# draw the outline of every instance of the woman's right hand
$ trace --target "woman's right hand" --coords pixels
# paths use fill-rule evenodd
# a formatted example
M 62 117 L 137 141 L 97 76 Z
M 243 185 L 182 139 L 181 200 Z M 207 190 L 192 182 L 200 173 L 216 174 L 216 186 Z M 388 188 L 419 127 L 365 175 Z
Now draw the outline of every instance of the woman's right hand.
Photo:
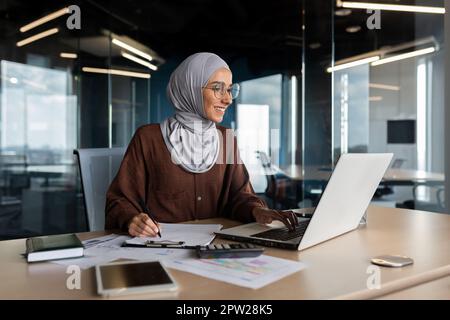
M 290 231 L 294 231 L 299 224 L 296 214 L 292 211 L 288 211 L 276 210 L 271 209 L 262 207 L 255 207 L 252 213 L 256 221 L 257 222 L 263 224 L 270 224 L 274 220 L 278 220 L 284 223 Z
M 160 229 L 160 225 L 154 223 L 146 213 L 140 213 L 131 219 L 128 226 L 128 232 L 131 236 L 140 237 L 155 237 Z

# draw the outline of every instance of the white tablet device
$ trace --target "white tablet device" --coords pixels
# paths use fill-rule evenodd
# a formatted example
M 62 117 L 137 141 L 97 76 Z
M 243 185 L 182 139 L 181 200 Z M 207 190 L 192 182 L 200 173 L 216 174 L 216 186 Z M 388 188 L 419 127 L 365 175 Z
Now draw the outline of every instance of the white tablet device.
M 160 262 L 156 261 L 127 261 L 97 265 L 96 266 L 97 291 L 99 295 L 110 296 L 134 294 L 174 292 L 178 287 L 175 281 Z

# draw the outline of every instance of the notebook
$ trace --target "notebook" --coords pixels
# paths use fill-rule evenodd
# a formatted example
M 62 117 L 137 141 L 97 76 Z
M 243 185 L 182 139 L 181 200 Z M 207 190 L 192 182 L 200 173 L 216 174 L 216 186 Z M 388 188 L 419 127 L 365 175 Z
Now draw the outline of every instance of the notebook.
M 32 262 L 80 257 L 84 255 L 84 246 L 75 234 L 64 234 L 62 235 L 54 235 L 28 238 L 26 241 L 26 251 L 25 255 L 28 262 Z

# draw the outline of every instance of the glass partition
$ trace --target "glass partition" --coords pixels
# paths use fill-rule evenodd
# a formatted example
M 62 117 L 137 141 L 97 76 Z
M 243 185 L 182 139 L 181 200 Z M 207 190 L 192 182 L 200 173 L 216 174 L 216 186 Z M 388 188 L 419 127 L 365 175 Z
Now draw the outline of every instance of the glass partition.
M 78 122 L 80 100 L 77 71 L 72 60 L 63 58 L 60 53 L 68 50 L 65 44 L 57 45 L 58 41 L 63 41 L 63 35 L 56 34 L 24 44 L 15 37 L 4 35 L 3 44 L 8 44 L 12 50 L 3 49 L 0 58 L 0 129 L 0 170 L 1 180 L 0 203 L 0 239 L 43 234 L 60 233 L 66 231 L 85 230 L 85 220 L 82 211 L 77 167 L 73 157 L 73 151 L 78 145 Z M 27 39 L 28 34 L 18 36 Z M 39 47 L 36 43 L 41 40 Z
M 150 68 L 136 62 L 135 56 L 131 55 L 130 45 L 153 54 L 153 68 L 162 63 L 158 56 L 133 39 L 115 35 L 114 30 L 130 30 L 121 20 L 109 14 L 105 8 L 86 1 L 75 1 L 81 11 L 80 29 L 70 27 L 70 4 L 59 2 L 40 4 L 21 1 L 7 1 L 2 3 L 6 19 L 2 21 L 0 40 L 0 240 L 34 235 L 86 231 L 87 227 L 78 165 L 72 151 L 77 148 L 118 147 L 127 146 L 136 129 L 149 121 L 150 99 Z M 120 47 L 112 43 L 116 37 L 130 46 Z M 35 23 L 40 18 L 46 18 L 44 23 Z
M 263 153 L 263 156 L 272 157 L 273 162 L 279 163 L 280 136 L 281 116 L 281 105 L 282 75 L 274 75 L 270 76 L 246 81 L 241 83 L 241 92 L 237 104 L 237 110 L 236 114 L 237 128 L 236 132 L 242 160 L 246 166 L 249 172 L 251 181 L 256 192 L 263 193 L 267 187 L 267 181 L 259 153 Z
M 354 4 L 338 0 L 333 7 L 334 59 L 322 69 L 332 80 L 333 93 L 332 110 L 332 164 L 336 162 L 341 154 L 349 152 L 393 153 L 394 157 L 390 167 L 376 193 L 373 202 L 379 205 L 409 208 L 440 212 L 444 212 L 443 190 L 444 186 L 444 51 L 444 16 L 441 11 L 437 13 L 390 10 L 371 10 L 367 8 L 359 9 Z M 415 1 L 412 8 L 422 5 L 437 9 L 445 7 L 443 1 Z M 404 9 L 402 0 L 399 8 Z

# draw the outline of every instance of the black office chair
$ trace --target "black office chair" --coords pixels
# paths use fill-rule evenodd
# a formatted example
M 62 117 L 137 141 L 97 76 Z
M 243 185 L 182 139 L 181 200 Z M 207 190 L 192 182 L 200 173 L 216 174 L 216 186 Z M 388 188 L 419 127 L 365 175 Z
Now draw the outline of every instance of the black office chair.
M 445 212 L 445 198 L 444 200 L 445 191 L 444 187 L 440 186 L 415 185 L 412 190 L 413 195 L 413 199 L 404 201 L 402 204 L 397 206 L 398 207 L 419 210 L 437 212 Z M 430 201 L 425 201 L 420 199 L 418 195 L 420 188 L 427 190 L 430 194 Z
M 298 207 L 296 199 L 296 183 L 291 179 L 287 176 L 281 172 L 276 170 L 271 164 L 270 159 L 266 153 L 261 151 L 256 151 L 257 157 L 260 161 L 263 168 L 264 172 L 267 182 L 267 186 L 264 195 L 268 198 L 272 200 L 271 208 L 276 209 L 290 209 Z

